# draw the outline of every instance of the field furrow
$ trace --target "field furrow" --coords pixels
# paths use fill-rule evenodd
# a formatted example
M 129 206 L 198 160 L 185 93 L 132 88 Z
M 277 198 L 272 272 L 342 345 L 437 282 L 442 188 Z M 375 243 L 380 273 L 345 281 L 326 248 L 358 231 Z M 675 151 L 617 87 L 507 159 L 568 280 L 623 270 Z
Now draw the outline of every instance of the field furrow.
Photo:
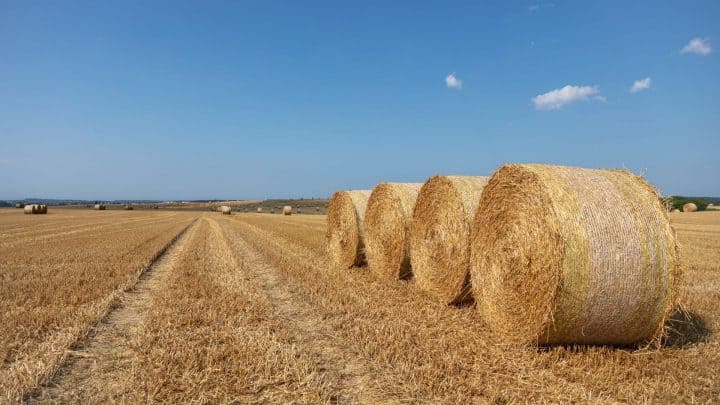
M 122 226 L 113 232 L 107 232 L 103 229 L 14 246 L 0 245 L 0 323 L 6 326 L 0 331 L 0 387 L 4 398 L 14 400 L 22 397 L 32 388 L 52 377 L 67 355 L 67 349 L 86 334 L 91 326 L 97 322 L 115 302 L 120 293 L 133 285 L 139 273 L 152 262 L 156 254 L 192 220 L 192 215 L 184 214 L 157 219 L 154 213 L 137 214 L 146 221 L 133 226 Z M 85 213 L 68 214 L 82 217 Z M 19 221 L 26 220 L 20 213 Z
M 374 372 L 364 358 L 349 349 L 345 342 L 336 338 L 333 330 L 327 326 L 315 307 L 307 304 L 303 295 L 296 292 L 293 284 L 288 281 L 282 270 L 279 270 L 268 263 L 248 244 L 238 232 L 224 223 L 223 226 L 229 236 L 231 246 L 243 261 L 250 279 L 259 286 L 261 291 L 272 305 L 273 312 L 282 319 L 284 328 L 301 351 L 316 361 L 318 367 L 324 371 L 331 386 L 335 400 L 344 403 L 374 403 L 387 401 L 377 389 L 377 384 L 374 380 Z
M 238 402 L 242 403 L 327 402 L 332 398 L 326 374 L 316 366 L 314 360 L 298 349 L 284 325 L 285 321 L 274 312 L 273 305 L 253 281 L 251 263 L 244 257 L 235 255 L 223 231 L 214 220 L 206 217 L 188 243 L 190 247 L 178 260 L 153 300 L 153 310 L 147 315 L 139 332 L 132 340 L 136 359 L 132 366 L 134 392 L 125 397 L 135 400 L 167 402 Z
M 175 265 L 178 257 L 187 250 L 187 240 L 191 239 L 196 228 L 191 225 L 180 233 L 173 243 L 159 256 L 157 260 L 142 273 L 133 287 L 119 296 L 115 305 L 89 333 L 87 337 L 74 343 L 68 351 L 68 355 L 64 363 L 50 382 L 34 392 L 30 402 L 96 403 L 117 401 L 133 393 L 130 375 L 132 363 L 135 358 L 129 340 L 137 335 L 137 331 L 146 315 L 151 309 L 153 295 L 164 283 L 168 274 Z

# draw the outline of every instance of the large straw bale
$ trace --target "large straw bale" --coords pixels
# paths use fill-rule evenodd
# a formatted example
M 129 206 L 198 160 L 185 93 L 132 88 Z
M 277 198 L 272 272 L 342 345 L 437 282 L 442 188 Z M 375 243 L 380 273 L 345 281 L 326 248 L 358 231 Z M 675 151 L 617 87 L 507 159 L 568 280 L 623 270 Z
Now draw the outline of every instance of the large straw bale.
M 283 207 L 282 210 L 283 215 L 292 215 L 292 207 L 288 205 L 287 205 Z
M 642 179 L 626 171 L 598 170 L 546 165 L 504 165 L 492 176 L 482 195 L 479 209 L 474 219 L 471 238 L 472 281 L 479 307 L 489 325 L 509 341 L 524 344 L 632 344 L 650 341 L 660 334 L 676 294 L 680 271 L 677 243 L 666 212 L 655 190 Z
M 94 207 L 95 210 L 106 210 L 106 206 L 103 204 L 95 204 Z
M 364 223 L 366 252 L 369 268 L 378 275 L 390 279 L 404 278 L 410 275 L 409 239 L 408 234 L 414 205 L 422 183 L 381 183 L 374 188 L 368 200 Z
M 470 283 L 469 250 L 470 223 L 477 209 L 481 193 L 489 177 L 475 176 L 443 176 L 439 175 L 431 178 L 424 184 L 418 194 L 413 213 L 410 231 L 410 250 L 412 270 L 419 287 L 429 292 L 443 302 L 449 304 L 459 304 L 473 299 Z
M 35 204 L 28 204 L 24 206 L 24 214 L 35 214 L 37 209 Z
M 338 191 L 331 197 L 328 213 L 326 234 L 328 254 L 334 266 L 345 269 L 365 264 L 364 234 L 363 222 L 367 201 L 370 195 L 371 190 L 355 190 L 351 191 Z
M 683 205 L 683 212 L 696 212 L 698 209 L 697 205 L 695 203 L 689 202 Z
M 221 215 L 231 215 L 232 210 L 230 206 L 228 206 L 222 205 L 224 206 L 220 206 L 220 209 Z

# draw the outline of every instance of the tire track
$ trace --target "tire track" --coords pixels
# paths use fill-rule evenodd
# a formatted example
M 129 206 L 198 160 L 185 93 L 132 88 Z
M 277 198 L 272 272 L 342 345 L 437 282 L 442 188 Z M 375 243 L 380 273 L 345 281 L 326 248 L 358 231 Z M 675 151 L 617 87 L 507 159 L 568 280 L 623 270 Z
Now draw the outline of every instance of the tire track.
M 151 307 L 153 294 L 162 284 L 180 256 L 186 249 L 187 241 L 191 240 L 197 228 L 197 219 L 186 227 L 162 249 L 153 258 L 150 265 L 140 273 L 134 285 L 114 300 L 104 317 L 91 329 L 86 337 L 78 341 L 67 350 L 65 359 L 49 383 L 35 390 L 28 401 L 30 403 L 51 402 L 74 403 L 101 402 L 115 402 L 122 399 L 131 389 L 131 380 L 129 375 L 134 354 L 130 345 L 131 339 L 141 325 L 145 315 Z
M 221 226 L 226 242 L 230 247 L 232 252 L 240 258 L 249 277 L 259 288 L 272 304 L 275 313 L 284 321 L 284 325 L 302 351 L 314 358 L 322 370 L 331 376 L 337 391 L 334 401 L 341 403 L 375 403 L 388 401 L 375 388 L 374 373 L 368 362 L 361 356 L 346 347 L 340 339 L 335 338 L 315 308 L 308 304 L 302 296 L 298 294 L 281 271 L 270 264 L 249 244 L 245 241 L 246 236 L 229 227 L 223 219 Z

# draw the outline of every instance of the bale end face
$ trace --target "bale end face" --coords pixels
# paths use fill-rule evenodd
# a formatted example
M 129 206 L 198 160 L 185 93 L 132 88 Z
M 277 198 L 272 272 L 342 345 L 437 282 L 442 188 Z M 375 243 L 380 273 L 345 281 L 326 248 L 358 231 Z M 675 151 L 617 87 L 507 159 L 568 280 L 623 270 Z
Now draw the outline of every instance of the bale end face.
M 292 207 L 290 206 L 284 206 L 282 210 L 283 215 L 289 216 L 292 215 Z
M 356 190 L 352 191 L 338 191 L 331 197 L 328 213 L 326 233 L 327 250 L 333 266 L 345 269 L 365 264 L 364 237 L 363 222 L 366 205 L 370 194 L 370 190 Z
M 418 286 L 446 304 L 457 304 L 473 300 L 470 282 L 469 260 L 470 252 L 469 246 L 470 222 L 478 205 L 482 190 L 487 181 L 487 177 L 475 176 L 434 176 L 425 183 L 419 192 L 413 212 L 410 233 L 411 265 Z
M 482 298 L 479 307 L 489 325 L 509 341 L 524 344 L 633 344 L 647 342 L 662 333 L 664 320 L 674 300 L 680 273 L 676 242 L 665 211 L 654 190 L 641 179 L 627 172 L 540 165 L 505 165 L 494 174 L 482 195 L 480 206 L 493 205 L 493 210 L 477 210 L 471 237 L 471 261 L 473 285 Z
M 409 277 L 411 271 L 409 249 L 409 228 L 413 209 L 421 183 L 381 183 L 373 189 L 372 193 L 368 200 L 364 223 L 366 254 L 369 268 L 381 277 L 393 280 Z

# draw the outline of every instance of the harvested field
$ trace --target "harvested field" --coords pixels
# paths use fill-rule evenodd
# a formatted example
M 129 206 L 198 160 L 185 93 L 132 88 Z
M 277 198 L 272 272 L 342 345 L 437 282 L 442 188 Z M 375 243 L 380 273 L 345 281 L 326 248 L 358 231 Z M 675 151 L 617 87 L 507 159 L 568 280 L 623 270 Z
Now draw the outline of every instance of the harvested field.
M 448 307 L 429 296 L 411 280 L 390 283 L 366 269 L 327 271 L 324 216 L 245 214 L 222 216 L 208 212 L 198 213 L 51 210 L 47 216 L 23 215 L 22 210 L 0 210 L 0 267 L 3 325 L 23 325 L 0 333 L 3 362 L 0 371 L 0 387 L 5 401 L 17 401 L 22 395 L 31 402 L 210 402 L 271 403 L 290 402 L 390 403 L 545 402 L 713 402 L 720 396 L 716 367 L 720 359 L 720 341 L 714 332 L 720 325 L 720 212 L 669 215 L 681 242 L 686 281 L 679 297 L 687 312 L 675 312 L 668 324 L 670 332 L 660 348 L 555 346 L 538 350 L 509 345 L 489 329 L 475 308 Z M 138 279 L 138 272 L 188 225 L 187 231 Z

